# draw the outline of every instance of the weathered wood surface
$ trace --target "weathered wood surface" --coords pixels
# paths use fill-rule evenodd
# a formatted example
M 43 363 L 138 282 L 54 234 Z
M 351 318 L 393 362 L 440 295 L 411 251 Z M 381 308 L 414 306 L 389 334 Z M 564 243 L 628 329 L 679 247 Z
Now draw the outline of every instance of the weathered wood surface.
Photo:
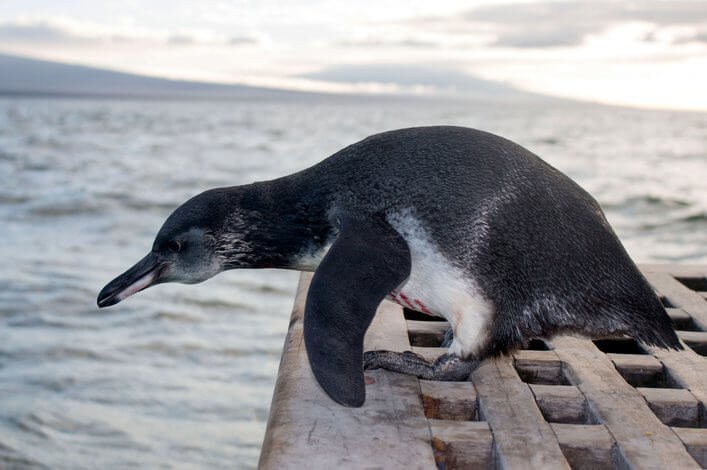
M 589 340 L 567 337 L 532 344 L 533 350 L 516 351 L 512 356 L 485 362 L 472 376 L 472 382 L 454 383 L 427 381 L 385 371 L 367 371 L 367 403 L 358 410 L 335 405 L 318 387 L 308 366 L 302 336 L 302 314 L 310 274 L 302 276 L 283 355 L 260 462 L 260 468 L 466 468 L 692 468 L 707 467 L 707 359 L 704 355 L 707 339 L 707 266 L 650 265 L 642 267 L 650 282 L 669 307 L 668 312 L 687 347 L 685 351 L 666 351 L 623 340 L 597 343 L 602 351 Z M 366 337 L 366 349 L 412 350 L 432 360 L 447 350 L 439 347 L 449 323 L 405 319 L 401 307 L 384 301 Z
M 493 468 L 493 436 L 487 423 L 470 421 L 452 421 L 429 419 L 432 436 L 432 445 L 435 451 L 435 458 L 438 468 L 481 469 Z
M 703 331 L 707 331 L 707 303 L 704 298 L 695 291 L 691 290 L 678 280 L 669 274 L 664 272 L 649 271 L 645 273 L 646 277 L 657 292 L 661 295 L 665 297 L 671 306 L 681 308 L 691 316 L 695 324 Z
M 700 405 L 697 399 L 686 389 L 667 389 L 645 388 L 636 388 L 643 395 L 653 413 L 665 424 L 670 426 L 685 427 L 698 427 L 700 419 Z
M 494 361 L 485 361 L 472 375 L 472 381 L 475 385 L 479 395 L 480 414 L 489 424 L 493 432 L 497 463 L 502 468 L 522 468 L 568 469 L 569 465 L 563 455 L 556 437 L 549 424 L 544 419 L 534 400 L 533 395 L 527 384 L 521 381 L 513 366 L 511 358 L 501 358 Z
M 443 382 L 420 380 L 420 385 L 425 414 L 429 419 L 447 420 L 478 421 L 478 410 L 477 393 L 474 385 L 470 382 Z
M 586 397 L 591 411 L 598 421 L 606 426 L 618 445 L 623 464 L 629 468 L 654 469 L 675 468 L 688 469 L 698 467 L 676 435 L 660 422 L 638 391 L 625 382 L 606 355 L 599 351 L 591 342 L 571 337 L 560 337 L 552 341 L 555 350 L 562 361 L 567 364 L 573 377 L 572 381 Z
M 266 436 L 261 453 L 260 468 L 267 469 L 300 468 L 429 468 L 434 462 L 429 426 L 423 412 L 418 380 L 413 377 L 381 371 L 369 371 L 366 375 L 374 381 L 367 386 L 366 404 L 360 408 L 346 408 L 330 400 L 317 385 L 307 361 L 302 334 L 302 324 L 305 293 L 311 279 L 311 275 L 303 275 L 298 288 L 298 300 L 294 310 L 273 398 Z M 378 349 L 405 350 L 410 348 L 403 317 L 397 307 L 384 301 L 366 337 L 366 349 Z
M 553 423 L 551 425 L 557 437 L 562 450 L 573 470 L 583 469 L 592 470 L 608 468 L 613 468 L 615 464 L 613 454 L 614 441 L 604 425 L 584 425 Z
M 676 427 L 672 429 L 679 437 L 684 444 L 691 455 L 698 463 L 703 468 L 707 468 L 707 429 L 703 428 L 699 429 L 689 428 L 682 428 Z
M 578 424 L 585 424 L 590 421 L 585 397 L 582 393 L 576 386 L 548 385 L 535 384 L 530 386 L 535 398 L 535 400 L 543 415 L 546 421 L 553 423 Z

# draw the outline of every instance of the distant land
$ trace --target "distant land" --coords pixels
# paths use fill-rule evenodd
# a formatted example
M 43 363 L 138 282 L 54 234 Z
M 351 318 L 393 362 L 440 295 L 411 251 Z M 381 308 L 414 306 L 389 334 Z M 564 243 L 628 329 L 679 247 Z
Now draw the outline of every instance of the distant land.
M 0 54 L 0 94 L 49 95 L 138 97 L 169 98 L 175 97 L 198 98 L 249 98 L 272 97 L 292 93 L 286 90 L 253 87 L 242 85 L 218 84 L 203 82 L 175 80 L 151 77 L 92 67 L 40 60 L 4 54 Z
M 296 96 L 328 96 L 324 93 L 259 87 L 236 84 L 223 84 L 158 78 L 80 65 L 41 60 L 0 53 L 0 94 L 11 95 L 49 95 L 134 97 L 157 98 L 218 98 L 251 99 Z M 416 88 L 423 87 L 434 95 L 487 99 L 534 100 L 555 99 L 546 96 L 525 92 L 501 83 L 481 79 L 455 70 L 417 65 L 367 65 L 363 64 L 333 67 L 299 77 L 321 82 L 348 83 L 354 85 L 375 83 L 396 86 L 399 92 L 391 95 L 405 96 L 414 95 Z

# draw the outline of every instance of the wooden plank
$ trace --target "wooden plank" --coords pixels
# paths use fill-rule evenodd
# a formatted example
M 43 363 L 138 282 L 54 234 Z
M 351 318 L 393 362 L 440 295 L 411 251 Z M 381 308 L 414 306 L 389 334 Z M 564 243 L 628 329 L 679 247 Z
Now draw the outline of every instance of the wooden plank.
M 678 351 L 655 348 L 649 348 L 655 357 L 659 359 L 664 366 L 666 370 L 670 380 L 679 386 L 689 390 L 700 402 L 703 409 L 707 409 L 707 358 L 699 355 L 689 349 L 682 351 Z
M 643 273 L 645 275 L 652 273 L 662 273 L 670 275 L 674 277 L 699 278 L 703 278 L 707 277 L 707 265 L 681 264 L 649 264 L 639 264 L 639 268 Z
M 686 312 L 682 309 L 678 308 L 666 308 L 666 311 L 673 322 L 677 330 L 685 330 L 692 326 L 693 322 L 692 317 Z
M 581 424 L 585 424 L 589 422 L 585 397 L 576 386 L 542 385 L 529 385 L 535 397 L 536 402 L 546 421 L 553 423 Z
M 707 358 L 699 355 L 689 348 L 684 351 L 675 351 L 656 348 L 646 348 L 662 362 L 671 380 L 690 391 L 700 402 L 703 409 L 707 408 Z M 670 303 L 688 313 L 691 317 L 694 325 L 707 332 L 707 304 L 701 296 L 678 281 L 668 274 L 659 272 L 649 272 L 645 274 L 649 281 L 658 292 L 665 296 Z M 701 276 L 704 278 L 707 267 L 703 266 L 694 270 L 702 272 Z M 685 335 L 693 332 L 679 332 L 680 337 L 685 339 Z M 694 277 L 699 277 L 698 273 L 692 273 Z M 673 270 L 669 271 L 674 274 Z
M 513 357 L 515 362 L 516 367 L 520 365 L 548 366 L 553 367 L 560 367 L 562 363 L 554 351 L 520 350 L 513 353 Z
M 562 450 L 573 470 L 581 470 L 610 469 L 616 467 L 613 458 L 613 439 L 604 425 L 586 425 L 551 423 L 552 428 L 558 438 Z
M 362 408 L 346 408 L 330 400 L 317 385 L 307 361 L 302 335 L 302 321 L 305 297 L 312 275 L 305 274 L 301 278 L 290 328 L 287 336 L 259 465 L 263 469 L 312 468 L 434 468 L 434 460 L 428 423 L 424 416 L 418 380 L 414 377 L 378 370 L 365 373 L 371 382 L 367 387 L 367 400 Z M 366 338 L 366 349 L 406 350 L 410 348 L 401 308 L 389 302 L 383 302 Z
M 558 337 L 552 341 L 555 353 L 567 366 L 574 382 L 587 399 L 590 411 L 598 421 L 606 426 L 616 442 L 622 464 L 629 468 L 653 469 L 674 468 L 688 469 L 699 468 L 675 434 L 658 419 L 640 394 L 632 387 L 625 382 L 606 355 L 602 354 L 592 342 L 570 337 Z
M 553 351 L 520 350 L 513 354 L 514 364 L 518 374 L 524 382 L 533 384 L 562 385 L 566 383 L 562 369 L 562 363 Z
M 437 467 L 445 470 L 464 469 L 488 469 L 493 467 L 493 437 L 487 423 L 483 422 L 463 421 L 447 421 L 431 419 L 429 422 L 432 435 L 432 442 L 435 452 Z
M 643 395 L 655 415 L 665 424 L 670 426 L 693 427 L 697 427 L 699 423 L 700 408 L 698 400 L 687 390 L 682 389 L 637 388 L 637 391 Z
M 707 331 L 707 302 L 697 293 L 688 288 L 669 274 L 658 272 L 646 272 L 646 277 L 650 283 L 659 293 L 665 297 L 672 306 L 680 308 L 687 312 L 692 318 L 695 324 L 703 331 Z
M 698 463 L 702 468 L 707 468 L 707 429 L 705 428 L 700 429 L 688 428 L 677 428 L 672 428 L 672 429 L 684 444 L 690 454 Z
M 471 382 L 445 382 L 420 380 L 420 384 L 425 414 L 428 419 L 459 420 L 471 421 L 478 420 L 477 391 Z
M 656 386 L 663 381 L 663 366 L 659 360 L 654 357 L 649 355 L 621 354 L 608 353 L 607 356 L 614 364 L 617 370 L 626 381 L 631 385 L 635 387 L 647 387 Z
M 677 331 L 678 335 L 680 339 L 694 351 L 698 354 L 702 356 L 707 356 L 707 332 L 701 331 Z
M 476 387 L 479 397 L 480 416 L 487 421 L 493 432 L 496 463 L 501 469 L 522 469 L 533 468 L 556 469 L 568 469 L 569 465 L 563 455 L 553 430 L 544 419 L 527 384 L 523 383 L 513 367 L 512 358 L 503 357 L 486 361 L 472 374 L 472 381 Z

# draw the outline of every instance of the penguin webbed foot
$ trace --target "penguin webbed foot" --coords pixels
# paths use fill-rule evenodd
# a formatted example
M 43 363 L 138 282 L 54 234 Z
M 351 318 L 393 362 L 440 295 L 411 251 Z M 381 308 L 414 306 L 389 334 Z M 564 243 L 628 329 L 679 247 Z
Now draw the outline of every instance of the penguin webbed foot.
M 364 370 L 371 370 L 381 368 L 391 371 L 415 376 L 425 380 L 448 381 L 465 381 L 478 366 L 479 361 L 473 358 L 465 359 L 449 353 L 443 355 L 433 362 L 428 361 L 418 354 L 411 351 L 399 352 L 377 350 L 379 351 L 366 351 L 363 356 Z

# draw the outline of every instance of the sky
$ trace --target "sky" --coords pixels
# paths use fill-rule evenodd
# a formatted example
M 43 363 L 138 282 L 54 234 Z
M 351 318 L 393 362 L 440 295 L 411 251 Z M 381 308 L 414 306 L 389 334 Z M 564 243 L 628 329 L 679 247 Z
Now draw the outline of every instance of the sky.
M 50 0 L 0 0 L 0 52 L 163 77 L 335 92 L 414 93 L 456 92 L 454 78 L 463 73 L 534 92 L 583 100 L 640 107 L 707 111 L 707 1 L 664 0 L 618 1 L 530 1 L 386 0 L 353 2 L 314 0 L 199 0 L 110 0 L 106 1 Z

